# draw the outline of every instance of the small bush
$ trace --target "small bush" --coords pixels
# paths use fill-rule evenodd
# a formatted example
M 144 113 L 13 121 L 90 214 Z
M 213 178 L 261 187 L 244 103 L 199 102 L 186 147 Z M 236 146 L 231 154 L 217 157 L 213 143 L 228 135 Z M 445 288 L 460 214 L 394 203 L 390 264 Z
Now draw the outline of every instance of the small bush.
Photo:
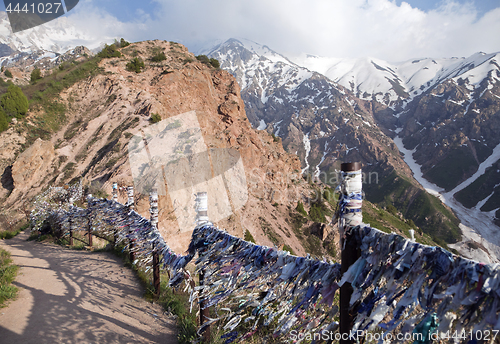
M 167 59 L 165 53 L 161 52 L 158 53 L 152 56 L 151 61 L 154 62 L 161 62 Z
M 290 246 L 285 244 L 283 247 L 283 251 L 286 251 L 293 255 L 295 255 L 294 251 L 293 250 Z
M 303 203 L 300 201 L 298 201 L 296 209 L 298 212 L 304 216 L 307 216 L 307 212 L 306 211 L 304 208 Z
M 35 68 L 31 73 L 30 79 L 31 83 L 35 83 L 38 80 L 42 79 L 41 69 Z
M 210 65 L 215 68 L 217 69 L 220 68 L 220 64 L 218 60 L 214 58 L 210 58 Z
M 11 284 L 14 280 L 17 273 L 18 267 L 11 264 L 10 253 L 0 248 L 0 307 L 4 307 L 5 301 L 16 298 L 17 293 L 18 289 Z
M 114 45 L 119 48 L 123 48 L 128 46 L 131 44 L 128 42 L 123 38 L 121 38 L 120 41 L 119 41 L 115 39 L 115 41 L 113 45 Z
M 324 192 L 323 193 L 323 198 L 328 202 L 332 204 L 335 203 L 336 199 L 334 192 L 331 188 L 325 188 Z
M 245 241 L 249 242 L 256 243 L 254 238 L 251 233 L 247 230 L 245 230 L 244 239 Z
M 309 213 L 311 220 L 315 222 L 326 223 L 326 218 L 323 212 L 323 210 L 320 204 L 316 203 L 313 203 L 311 206 Z
M 153 123 L 157 123 L 161 121 L 162 120 L 160 115 L 156 113 L 154 113 L 151 115 L 150 122 Z
M 8 230 L 4 231 L 0 231 L 0 239 L 10 239 L 14 237 L 20 233 L 24 228 L 20 228 L 15 230 L 10 231 Z
M 205 55 L 200 55 L 196 56 L 196 59 L 201 62 L 208 65 L 210 63 L 209 58 Z
M 25 115 L 29 107 L 28 99 L 27 98 L 19 87 L 14 85 L 10 85 L 7 90 L 7 92 L 0 97 L 0 105 L 7 116 L 13 117 L 20 118 Z
M 210 67 L 216 68 L 220 68 L 220 64 L 218 60 L 214 58 L 209 58 L 205 55 L 200 55 L 196 56 L 197 60 L 205 64 Z
M 4 71 L 4 75 L 9 78 L 12 78 L 13 76 L 11 72 L 7 69 Z
M 140 73 L 145 67 L 144 63 L 141 58 L 136 57 L 130 61 L 126 66 L 127 71 L 131 72 Z
M 98 57 L 103 58 L 108 58 L 121 57 L 122 55 L 117 49 L 117 48 L 114 44 L 110 45 L 108 45 L 106 44 L 104 48 L 97 54 Z
M 395 216 L 397 216 L 398 212 L 398 211 L 394 205 L 390 204 L 388 204 L 386 208 L 386 210 L 390 213 Z

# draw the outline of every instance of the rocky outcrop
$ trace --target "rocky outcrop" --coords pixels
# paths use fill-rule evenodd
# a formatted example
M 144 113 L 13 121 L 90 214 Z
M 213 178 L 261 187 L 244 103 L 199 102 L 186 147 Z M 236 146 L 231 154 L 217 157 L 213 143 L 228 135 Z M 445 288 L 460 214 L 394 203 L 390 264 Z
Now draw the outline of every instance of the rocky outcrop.
M 20 197 L 31 192 L 33 189 L 40 191 L 47 186 L 47 175 L 51 175 L 53 171 L 53 162 L 56 156 L 53 144 L 48 141 L 44 141 L 39 138 L 27 149 L 19 155 L 13 164 L 11 170 L 11 177 L 13 181 L 13 191 L 7 200 L 7 204 L 12 203 L 16 203 Z

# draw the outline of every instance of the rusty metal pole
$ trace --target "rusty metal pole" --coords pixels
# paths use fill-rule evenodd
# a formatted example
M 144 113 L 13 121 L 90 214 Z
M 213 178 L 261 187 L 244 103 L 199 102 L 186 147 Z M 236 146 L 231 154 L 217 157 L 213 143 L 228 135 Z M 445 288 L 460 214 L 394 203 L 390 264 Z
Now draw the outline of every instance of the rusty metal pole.
M 90 217 L 88 219 L 88 235 L 89 247 L 91 247 L 93 246 L 92 229 L 92 221 Z
M 341 212 L 339 221 L 339 225 L 341 249 L 341 273 L 344 274 L 349 268 L 360 257 L 360 252 L 350 234 L 348 229 L 356 226 L 362 224 L 362 218 L 361 207 L 362 203 L 361 198 L 362 186 L 361 163 L 343 163 L 341 166 L 342 179 L 341 192 Z M 340 323 L 339 328 L 341 336 L 340 344 L 354 344 L 356 339 L 351 333 L 354 323 L 354 319 L 355 315 L 350 308 L 350 301 L 353 290 L 351 284 L 346 282 L 340 287 Z

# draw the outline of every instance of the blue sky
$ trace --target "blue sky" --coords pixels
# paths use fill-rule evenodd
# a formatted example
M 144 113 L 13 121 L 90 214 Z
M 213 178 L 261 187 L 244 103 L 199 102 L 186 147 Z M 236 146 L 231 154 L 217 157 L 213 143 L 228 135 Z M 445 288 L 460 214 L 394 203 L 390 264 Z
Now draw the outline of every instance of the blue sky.
M 464 5 L 469 3 L 474 6 L 479 13 L 479 15 L 483 15 L 489 11 L 496 8 L 500 7 L 500 0 L 458 0 L 457 3 Z M 409 3 L 413 7 L 415 7 L 425 11 L 427 11 L 435 9 L 442 5 L 442 1 L 430 0 L 407 0 L 403 2 Z M 397 0 L 395 4 L 400 5 L 403 1 L 401 0 Z
M 393 62 L 424 57 L 440 57 L 469 56 L 479 51 L 490 53 L 500 51 L 500 0 L 302 0 L 254 0 L 250 1 L 234 0 L 81 0 L 75 9 L 66 15 L 69 22 L 92 39 L 93 44 L 111 41 L 115 38 L 123 37 L 130 41 L 153 39 L 162 39 L 180 42 L 196 53 L 201 49 L 232 37 L 246 38 L 268 46 L 276 51 L 289 54 L 307 53 L 335 57 L 374 57 Z

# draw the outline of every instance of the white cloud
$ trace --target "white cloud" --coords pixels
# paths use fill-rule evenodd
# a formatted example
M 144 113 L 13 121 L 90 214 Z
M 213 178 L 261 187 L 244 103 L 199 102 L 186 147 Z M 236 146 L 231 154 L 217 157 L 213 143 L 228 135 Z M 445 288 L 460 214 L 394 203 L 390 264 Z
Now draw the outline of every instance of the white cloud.
M 159 39 L 179 41 L 193 50 L 217 39 L 222 40 L 232 37 L 244 37 L 266 45 L 277 51 L 291 53 L 305 52 L 320 55 L 338 57 L 359 57 L 370 56 L 392 61 L 397 61 L 420 57 L 435 57 L 468 56 L 478 51 L 492 52 L 500 50 L 500 7 L 489 12 L 480 18 L 471 4 L 460 4 L 447 0 L 437 9 L 426 12 L 412 7 L 404 2 L 399 6 L 392 0 L 289 0 L 285 1 L 267 0 L 242 1 L 238 0 L 155 0 L 162 10 L 150 16 L 144 12 L 133 22 L 121 23 L 110 14 L 103 13 L 93 2 L 83 2 L 77 12 L 69 16 L 77 26 L 103 37 L 124 37 L 130 40 Z

